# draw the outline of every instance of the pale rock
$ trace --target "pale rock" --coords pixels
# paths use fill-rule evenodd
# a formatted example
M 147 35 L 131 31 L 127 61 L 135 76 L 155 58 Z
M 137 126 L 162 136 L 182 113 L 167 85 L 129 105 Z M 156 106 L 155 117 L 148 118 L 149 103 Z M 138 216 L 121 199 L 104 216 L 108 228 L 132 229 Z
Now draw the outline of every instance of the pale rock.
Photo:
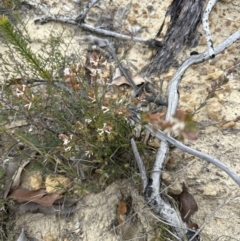
M 210 184 L 206 184 L 203 189 L 203 195 L 208 196 L 216 196 L 217 194 L 217 192 L 216 185 Z
M 217 121 L 221 121 L 222 119 L 222 111 L 223 107 L 219 102 L 217 98 L 211 98 L 210 100 L 209 98 L 207 105 L 206 104 L 207 113 L 208 117 L 213 120 Z
M 22 173 L 21 178 L 21 187 L 27 189 L 31 191 L 33 190 L 37 190 L 41 188 L 42 186 L 42 182 L 43 178 L 39 172 L 33 171 L 24 170 Z
M 227 123 L 222 126 L 223 129 L 228 129 L 233 127 L 237 124 L 235 123 L 237 122 L 231 121 Z
M 144 56 L 147 60 L 151 60 L 154 54 L 154 51 L 150 51 L 152 50 L 148 51 L 147 51 Z
M 155 148 L 159 148 L 160 144 L 160 141 L 158 139 L 154 138 L 155 139 L 150 139 L 148 143 L 148 145 Z
M 202 167 L 201 163 L 197 162 L 195 162 L 191 168 L 187 173 L 187 179 L 196 179 L 198 176 L 202 169 Z
M 176 183 L 174 184 L 169 186 L 168 191 L 170 193 L 174 195 L 179 195 L 182 191 L 182 184 L 178 183 Z
M 29 177 L 29 184 L 31 189 L 29 190 L 38 190 L 42 187 L 43 179 L 42 175 L 41 174 L 37 172 L 38 173 L 34 173 L 30 176 Z
M 57 241 L 57 237 L 56 236 L 51 234 L 48 234 L 44 236 L 43 239 L 45 241 Z
M 71 184 L 70 180 L 66 177 L 62 175 L 50 175 L 46 177 L 45 184 L 46 189 L 47 193 L 56 193 L 61 194 L 63 193 L 70 188 Z
M 222 75 L 223 75 L 224 72 L 221 70 L 219 71 L 217 71 L 213 73 L 208 75 L 205 79 L 206 80 L 216 80 Z
M 162 175 L 162 179 L 165 180 L 170 181 L 171 179 L 171 175 L 169 173 L 165 172 L 163 172 Z

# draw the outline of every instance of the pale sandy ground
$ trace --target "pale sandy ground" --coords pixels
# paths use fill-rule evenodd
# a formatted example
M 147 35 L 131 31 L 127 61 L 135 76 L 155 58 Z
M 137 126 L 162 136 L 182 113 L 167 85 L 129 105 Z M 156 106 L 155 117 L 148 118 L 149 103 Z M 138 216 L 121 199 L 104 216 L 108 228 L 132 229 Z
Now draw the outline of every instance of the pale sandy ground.
M 194 217 L 194 221 L 200 226 L 204 225 L 202 232 L 202 241 L 214 240 L 223 241 L 240 240 L 240 213 L 239 208 L 240 204 L 239 187 L 222 171 L 210 164 L 196 158 L 190 160 L 187 155 L 175 150 L 173 154 L 176 160 L 177 172 L 167 170 L 163 176 L 167 184 L 172 184 L 172 190 L 180 192 L 180 182 L 185 181 L 188 185 L 190 191 L 198 202 L 199 210 Z M 121 240 L 121 237 L 114 233 L 110 226 L 116 217 L 116 206 L 121 198 L 120 190 L 124 186 L 127 193 L 135 193 L 134 203 L 135 210 L 138 214 L 138 224 L 135 232 L 137 237 L 147 233 L 147 240 L 151 239 L 150 230 L 154 220 L 144 207 L 141 195 L 137 194 L 132 184 L 117 183 L 108 187 L 106 191 L 98 194 L 90 195 L 79 203 L 77 213 L 71 218 L 61 218 L 39 214 L 29 214 L 21 215 L 16 222 L 15 231 L 24 224 L 29 235 L 40 240 L 47 240 L 47 235 L 53 235 L 59 240 L 86 240 L 90 241 L 101 240 Z M 195 117 L 200 126 L 198 140 L 194 141 L 188 141 L 189 145 L 218 158 L 232 168 L 240 176 L 239 152 L 240 148 L 240 122 L 232 122 L 240 113 L 240 68 L 238 67 L 234 73 L 230 75 L 228 84 L 217 92 L 216 97 L 210 99 Z M 192 111 L 205 101 L 207 94 L 207 89 L 216 78 L 239 61 L 240 55 L 240 41 L 237 42 L 214 59 L 190 68 L 184 75 L 179 89 L 180 95 L 180 102 L 179 107 Z M 166 8 L 171 1 L 144 1 L 140 3 L 134 1 L 126 22 L 130 29 L 129 23 L 137 23 L 143 28 L 143 32 L 140 36 L 146 39 L 154 37 L 160 26 L 164 16 Z M 219 1 L 211 15 L 211 28 L 214 46 L 219 43 L 233 32 L 240 28 L 240 5 L 238 1 Z M 65 40 L 70 42 L 70 52 L 79 51 L 80 46 L 77 44 L 77 40 L 86 34 L 76 27 L 52 23 L 44 25 L 35 25 L 32 20 L 36 17 L 33 11 L 29 11 L 27 26 L 30 36 L 34 39 L 32 45 L 33 49 L 39 49 L 38 39 L 47 39 L 52 32 L 65 31 Z M 148 62 L 151 55 L 150 51 L 140 44 L 136 44 L 127 57 L 140 69 Z M 59 1 L 56 8 L 53 1 L 46 1 L 51 12 L 69 15 L 76 14 L 77 4 L 65 1 Z M 129 1 L 100 1 L 100 6 L 106 10 L 110 4 L 118 7 L 127 5 Z M 199 45 L 194 50 L 201 52 L 206 50 L 204 38 L 202 38 Z M 159 77 L 169 79 L 175 71 L 174 69 Z M 190 50 L 180 57 L 180 61 L 189 54 Z M 222 122 L 231 124 L 223 126 Z M 230 201 L 221 207 L 226 201 Z M 138 238 L 137 240 L 145 240 Z

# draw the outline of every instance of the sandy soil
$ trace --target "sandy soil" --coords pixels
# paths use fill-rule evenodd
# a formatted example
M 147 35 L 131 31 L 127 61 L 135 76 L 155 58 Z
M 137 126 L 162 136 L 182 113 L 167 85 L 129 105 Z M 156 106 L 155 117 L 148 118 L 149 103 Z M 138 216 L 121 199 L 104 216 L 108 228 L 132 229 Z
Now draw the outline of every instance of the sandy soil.
M 240 176 L 239 152 L 240 148 L 240 122 L 233 122 L 240 114 L 240 66 L 236 67 L 234 72 L 228 76 L 229 82 L 218 90 L 213 98 L 206 100 L 208 94 L 207 90 L 218 77 L 225 74 L 227 70 L 240 62 L 240 41 L 236 41 L 231 47 L 220 54 L 214 59 L 190 68 L 184 75 L 179 89 L 180 95 L 180 102 L 179 107 L 192 112 L 206 101 L 206 103 L 194 117 L 199 127 L 199 135 L 197 141 L 188 141 L 188 145 L 218 158 L 232 168 Z M 39 214 L 25 214 L 18 217 L 15 224 L 14 232 L 19 232 L 21 226 L 25 226 L 28 235 L 39 240 L 107 240 L 122 240 L 122 237 L 115 232 L 112 226 L 116 217 L 116 205 L 122 198 L 120 190 L 124 189 L 126 193 L 133 196 L 133 204 L 137 217 L 131 224 L 132 237 L 126 235 L 125 239 L 136 238 L 135 240 L 151 240 L 154 236 L 151 230 L 158 222 L 147 209 L 141 196 L 131 182 L 116 182 L 107 188 L 104 192 L 97 194 L 90 194 L 79 202 L 77 211 L 72 217 L 64 218 Z M 194 221 L 202 228 L 201 236 L 203 241 L 214 240 L 223 241 L 240 240 L 240 214 L 239 207 L 240 203 L 239 188 L 225 173 L 214 166 L 196 158 L 192 158 L 176 149 L 172 154 L 175 160 L 172 168 L 165 171 L 163 177 L 165 183 L 171 186 L 169 191 L 177 193 L 182 192 L 179 183 L 184 182 L 188 184 L 190 191 L 198 202 L 199 210 L 194 217 Z M 142 32 L 136 36 L 146 39 L 154 37 L 160 26 L 164 17 L 167 6 L 170 4 L 171 0 L 157 1 L 133 1 L 130 11 L 124 23 L 129 30 L 135 25 L 141 26 Z M 81 50 L 78 41 L 87 33 L 74 26 L 51 23 L 44 25 L 35 25 L 32 20 L 42 14 L 36 2 L 34 10 L 22 10 L 27 16 L 24 20 L 30 35 L 33 40 L 31 46 L 36 51 L 41 46 L 41 42 L 47 39 L 51 34 L 64 31 L 64 41 L 69 43 L 69 54 Z M 211 14 L 210 20 L 214 46 L 218 44 L 231 34 L 240 28 L 240 4 L 236 1 L 219 1 Z M 77 15 L 79 4 L 61 0 L 57 2 L 46 0 L 44 10 L 46 14 Z M 137 43 L 128 54 L 127 58 L 140 70 L 151 59 L 152 51 Z M 128 0 L 116 1 L 99 1 L 99 8 L 94 8 L 90 13 L 87 21 L 92 24 L 93 18 L 97 21 L 103 12 L 108 13 L 107 8 L 123 8 L 129 4 Z M 202 37 L 199 44 L 194 50 L 201 52 L 206 50 L 206 40 Z M 172 69 L 167 73 L 154 80 L 163 79 L 169 80 L 176 70 Z M 192 50 L 188 50 L 179 57 L 179 61 L 183 60 Z M 85 2 L 81 2 L 79 6 L 83 6 Z M 53 239 L 46 239 L 52 235 Z M 5 52 L 2 47 L 0 51 Z

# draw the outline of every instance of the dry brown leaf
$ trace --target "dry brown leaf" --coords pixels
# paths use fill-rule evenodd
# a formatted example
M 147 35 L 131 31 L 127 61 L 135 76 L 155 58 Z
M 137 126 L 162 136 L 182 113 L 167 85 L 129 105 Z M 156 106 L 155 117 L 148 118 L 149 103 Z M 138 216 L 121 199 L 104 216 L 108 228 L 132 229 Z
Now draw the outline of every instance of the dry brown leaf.
M 40 189 L 36 191 L 30 191 L 26 189 L 20 188 L 15 190 L 7 197 L 13 199 L 20 203 L 23 202 L 33 202 L 41 204 L 43 206 L 50 206 L 57 200 L 63 197 L 61 196 L 63 195 L 55 194 L 47 194 L 46 190 L 44 189 Z
M 24 168 L 30 161 L 29 159 L 25 161 L 19 166 L 18 162 L 14 161 L 9 162 L 6 169 L 6 174 L 7 178 L 6 178 L 4 194 L 3 193 L 3 198 L 6 199 L 10 191 L 12 191 L 18 187 L 20 183 L 21 174 Z
M 123 223 L 124 223 L 126 219 L 127 209 L 127 203 L 123 201 L 122 201 L 120 202 L 119 202 L 117 210 L 117 217 L 120 230 L 121 234 L 123 233 L 123 227 L 124 229 Z
M 75 212 L 76 206 L 75 204 L 71 206 L 68 206 L 56 204 L 55 203 L 51 206 L 43 206 L 37 203 L 23 202 L 25 203 L 16 203 L 12 205 L 13 204 L 8 204 L 8 207 L 12 212 L 17 213 L 23 214 L 28 212 L 33 213 L 38 213 L 49 214 L 53 214 L 51 215 L 57 214 L 65 216 L 69 216 Z
M 130 85 L 129 81 L 127 80 L 125 76 L 120 76 L 118 77 L 114 79 L 113 79 L 112 83 L 108 84 L 110 85 L 114 85 L 119 86 L 125 84 Z M 151 82 L 147 80 L 138 75 L 137 75 L 133 77 L 132 78 L 132 79 L 135 84 L 135 85 L 139 85 L 146 82 Z
M 198 206 L 196 201 L 194 197 L 189 193 L 188 189 L 185 185 L 185 183 L 183 183 L 183 190 L 181 194 L 179 195 L 178 199 L 180 206 L 180 211 L 182 219 L 187 223 L 189 223 L 191 217 L 194 213 L 198 211 Z
M 13 179 L 12 179 L 13 181 L 11 187 L 11 191 L 17 188 L 18 188 L 18 187 L 20 183 L 21 174 L 24 168 L 30 161 L 29 159 L 27 160 L 25 160 L 20 166 L 14 175 L 13 174 Z

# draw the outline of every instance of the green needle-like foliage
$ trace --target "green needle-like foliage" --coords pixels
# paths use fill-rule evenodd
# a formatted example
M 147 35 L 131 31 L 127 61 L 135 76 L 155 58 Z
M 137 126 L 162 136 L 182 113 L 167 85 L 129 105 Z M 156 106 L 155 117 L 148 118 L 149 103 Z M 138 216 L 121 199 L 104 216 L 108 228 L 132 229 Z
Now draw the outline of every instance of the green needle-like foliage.
M 28 45 L 28 44 L 19 33 L 15 30 L 13 25 L 12 24 L 6 16 L 0 16 L 0 30 L 3 34 L 6 41 L 13 45 L 13 46 L 18 52 L 29 64 L 39 75 L 40 76 L 45 79 L 49 79 L 51 78 L 51 74 L 46 70 L 42 67 L 43 65 L 39 59 L 37 57 L 32 51 Z

